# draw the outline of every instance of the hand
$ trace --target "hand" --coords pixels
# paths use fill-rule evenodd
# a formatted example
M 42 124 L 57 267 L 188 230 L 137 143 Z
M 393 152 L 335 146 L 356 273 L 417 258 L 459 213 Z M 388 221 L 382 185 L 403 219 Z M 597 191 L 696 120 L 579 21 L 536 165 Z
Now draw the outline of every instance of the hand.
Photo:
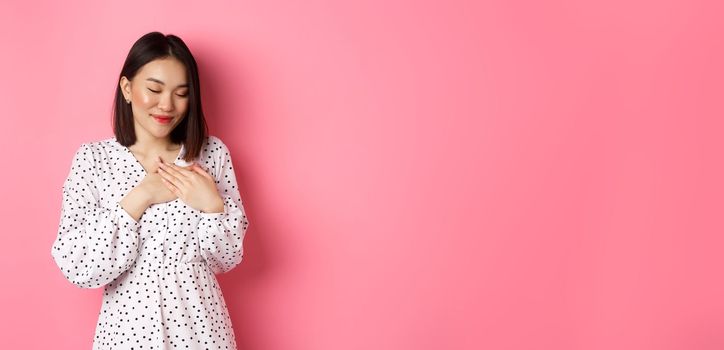
M 157 169 L 147 174 L 133 191 L 140 190 L 144 197 L 148 199 L 147 206 L 150 205 L 168 202 L 176 199 L 177 195 L 168 189 L 163 183 L 163 179 Z
M 207 213 L 219 213 L 224 211 L 224 202 L 217 189 L 215 179 L 204 170 L 197 162 L 188 167 L 181 167 L 174 164 L 166 163 L 160 158 L 157 162 L 159 166 L 158 173 L 161 177 L 162 184 L 165 184 L 166 188 L 181 199 L 187 205 L 197 210 Z

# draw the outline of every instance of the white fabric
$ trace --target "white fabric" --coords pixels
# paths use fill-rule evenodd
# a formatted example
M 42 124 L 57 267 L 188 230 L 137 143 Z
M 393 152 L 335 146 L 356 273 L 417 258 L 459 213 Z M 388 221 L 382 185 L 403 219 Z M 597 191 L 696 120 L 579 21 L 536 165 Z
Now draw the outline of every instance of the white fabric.
M 115 137 L 81 144 L 74 156 L 69 174 L 63 185 L 61 215 L 57 236 L 52 247 L 52 256 L 65 277 L 75 285 L 85 288 L 105 288 L 92 349 L 236 349 L 234 334 L 226 305 L 214 273 L 227 272 L 241 262 L 243 255 L 243 240 L 249 223 L 245 214 L 228 148 L 218 137 L 208 136 L 197 160 L 216 180 L 218 190 L 225 202 L 224 213 L 204 213 L 188 206 L 178 198 L 169 202 L 151 205 L 137 223 L 120 205 L 119 201 L 145 177 L 146 171 L 130 150 L 116 141 Z M 183 145 L 174 163 L 185 167 L 185 162 L 181 159 L 185 152 Z

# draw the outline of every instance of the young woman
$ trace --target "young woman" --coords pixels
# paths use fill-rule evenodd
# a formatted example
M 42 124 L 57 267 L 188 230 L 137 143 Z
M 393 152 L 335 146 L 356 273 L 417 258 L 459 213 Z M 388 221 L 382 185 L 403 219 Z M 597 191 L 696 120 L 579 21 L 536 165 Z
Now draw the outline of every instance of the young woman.
M 235 338 L 227 308 L 214 274 L 227 272 L 241 262 L 243 254 L 243 240 L 249 223 L 245 214 L 228 148 L 218 137 L 208 135 L 201 105 L 199 77 L 195 60 L 184 42 L 177 36 L 153 32 L 143 35 L 132 47 L 120 73 L 115 99 L 113 126 L 115 137 L 81 144 L 74 156 L 69 174 L 63 185 L 61 217 L 57 236 L 52 247 L 52 257 L 68 280 L 79 287 L 90 288 L 105 287 L 92 349 L 236 349 Z

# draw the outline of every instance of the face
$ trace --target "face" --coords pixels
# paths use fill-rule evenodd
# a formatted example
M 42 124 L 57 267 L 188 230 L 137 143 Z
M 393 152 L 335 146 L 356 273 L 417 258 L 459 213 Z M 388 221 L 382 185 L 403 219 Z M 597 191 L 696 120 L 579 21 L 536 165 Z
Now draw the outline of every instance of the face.
M 161 138 L 167 138 L 170 133 L 182 120 L 185 116 L 188 108 L 189 90 L 185 66 L 175 58 L 157 59 L 149 62 L 140 69 L 132 80 L 128 80 L 124 75 L 121 79 L 120 86 L 126 100 L 130 99 L 133 115 L 136 134 L 145 133 L 152 137 Z

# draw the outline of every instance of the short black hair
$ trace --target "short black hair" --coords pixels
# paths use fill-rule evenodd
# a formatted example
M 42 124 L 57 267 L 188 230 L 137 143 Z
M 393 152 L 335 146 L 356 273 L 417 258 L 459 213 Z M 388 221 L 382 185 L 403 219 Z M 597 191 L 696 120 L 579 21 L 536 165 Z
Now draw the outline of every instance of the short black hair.
M 186 115 L 170 134 L 171 141 L 176 144 L 183 143 L 185 148 L 184 160 L 191 161 L 198 156 L 208 135 L 208 127 L 204 117 L 201 103 L 200 86 L 197 64 L 191 52 L 181 38 L 172 34 L 165 35 L 157 31 L 146 33 L 132 45 L 116 82 L 116 92 L 114 100 L 113 117 L 113 131 L 118 142 L 126 147 L 136 143 L 136 137 L 131 106 L 126 102 L 120 86 L 120 78 L 126 76 L 130 81 L 144 65 L 154 60 L 172 57 L 184 64 L 189 81 L 188 92 L 188 109 Z

